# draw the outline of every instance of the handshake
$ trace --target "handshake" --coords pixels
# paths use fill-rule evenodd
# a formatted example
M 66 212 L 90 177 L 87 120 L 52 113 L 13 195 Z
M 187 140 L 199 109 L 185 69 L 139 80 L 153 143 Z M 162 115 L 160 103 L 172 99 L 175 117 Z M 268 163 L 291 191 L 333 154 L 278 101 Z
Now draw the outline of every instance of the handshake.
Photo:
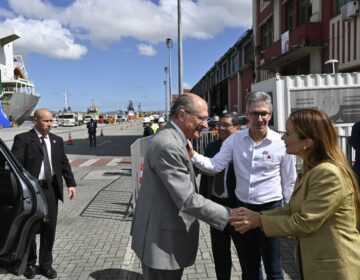
M 237 208 L 231 209 L 231 213 L 229 222 L 235 229 L 237 231 L 241 233 L 245 233 L 249 230 L 259 227 L 261 227 L 261 212 L 256 212 L 243 207 L 241 207 Z

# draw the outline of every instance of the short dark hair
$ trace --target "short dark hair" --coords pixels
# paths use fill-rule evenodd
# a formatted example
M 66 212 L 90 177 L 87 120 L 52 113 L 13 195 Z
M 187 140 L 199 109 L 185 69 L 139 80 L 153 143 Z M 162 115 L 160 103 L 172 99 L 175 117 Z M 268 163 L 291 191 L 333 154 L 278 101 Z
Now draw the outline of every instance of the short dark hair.
M 224 113 L 226 114 L 222 114 L 220 118 L 231 118 L 232 123 L 234 126 L 241 125 L 242 125 L 242 118 L 239 116 L 235 114 L 231 113 Z

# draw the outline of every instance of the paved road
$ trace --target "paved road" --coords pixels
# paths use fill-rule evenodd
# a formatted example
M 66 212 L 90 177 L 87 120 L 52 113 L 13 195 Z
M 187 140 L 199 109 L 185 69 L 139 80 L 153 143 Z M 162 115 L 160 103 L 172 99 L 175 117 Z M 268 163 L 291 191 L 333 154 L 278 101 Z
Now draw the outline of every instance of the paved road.
M 130 247 L 131 241 L 129 234 L 131 222 L 131 203 L 130 144 L 142 134 L 141 124 L 134 125 L 122 124 L 122 126 L 100 126 L 99 131 L 103 129 L 104 136 L 98 138 L 98 148 L 89 148 L 85 127 L 69 128 L 57 128 L 52 131 L 58 134 L 66 141 L 70 132 L 75 145 L 65 145 L 78 185 L 78 196 L 72 201 L 66 199 L 64 203 L 59 205 L 59 214 L 57 234 L 54 250 L 54 267 L 58 272 L 58 279 L 70 280 L 85 279 L 142 279 L 140 263 Z M 183 279 L 216 279 L 211 251 L 211 245 L 208 225 L 201 223 L 200 241 L 198 255 L 195 265 L 185 270 Z M 285 279 L 298 279 L 294 257 L 294 243 L 290 240 L 283 240 L 282 256 Z M 0 130 L 0 137 L 5 140 L 7 144 L 11 147 L 13 136 L 21 131 L 26 131 L 28 127 Z M 232 279 L 240 279 L 241 272 L 234 247 L 232 251 L 234 261 Z M 16 277 L 0 271 L 0 280 L 25 279 L 24 277 Z M 44 277 L 38 276 L 34 279 L 45 279 Z

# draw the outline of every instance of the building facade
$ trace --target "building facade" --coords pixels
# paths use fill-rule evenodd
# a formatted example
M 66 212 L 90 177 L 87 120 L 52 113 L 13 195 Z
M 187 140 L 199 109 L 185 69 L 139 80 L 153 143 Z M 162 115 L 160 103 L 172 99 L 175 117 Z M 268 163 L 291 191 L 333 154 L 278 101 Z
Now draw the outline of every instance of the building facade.
M 265 80 L 277 74 L 284 75 L 318 74 L 325 73 L 332 73 L 335 68 L 340 72 L 349 72 L 360 71 L 360 30 L 359 1 L 339 0 L 253 0 L 253 28 L 254 32 L 256 80 L 257 82 Z
M 228 50 L 200 80 L 190 91 L 203 97 L 208 102 L 210 115 L 221 115 L 224 109 L 230 112 L 234 112 L 241 114 L 245 112 L 245 107 L 244 100 L 247 92 L 250 92 L 251 85 L 253 81 L 254 71 L 254 48 L 252 34 L 252 30 L 247 30 L 232 47 L 231 46 Z
M 282 76 L 331 73 L 338 72 L 346 73 L 355 72 L 360 72 L 360 30 L 359 1 L 341 0 L 253 0 L 253 29 L 245 32 L 241 37 L 214 65 L 191 90 L 201 96 L 208 101 L 211 115 L 220 114 L 224 109 L 244 115 L 245 109 L 244 99 L 247 93 L 251 91 L 251 84 L 268 80 L 278 75 Z

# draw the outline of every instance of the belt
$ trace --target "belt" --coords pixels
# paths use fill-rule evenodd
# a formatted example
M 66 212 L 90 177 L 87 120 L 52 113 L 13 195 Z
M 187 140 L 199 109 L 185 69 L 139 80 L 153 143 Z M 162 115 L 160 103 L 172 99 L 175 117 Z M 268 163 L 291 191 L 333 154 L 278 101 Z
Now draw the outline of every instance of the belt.
M 244 207 L 249 208 L 256 207 L 254 208 L 261 207 L 265 207 L 265 208 L 273 205 L 274 204 L 278 203 L 278 202 L 282 200 L 267 202 L 268 203 L 258 204 L 252 204 L 243 202 L 239 200 L 237 201 L 240 202 L 241 206 L 246 206 Z
M 38 180 L 38 181 L 40 185 L 40 186 L 45 187 L 47 187 L 49 183 L 51 184 L 55 179 L 55 175 L 53 175 L 51 181 L 52 182 L 50 182 L 46 180 Z

